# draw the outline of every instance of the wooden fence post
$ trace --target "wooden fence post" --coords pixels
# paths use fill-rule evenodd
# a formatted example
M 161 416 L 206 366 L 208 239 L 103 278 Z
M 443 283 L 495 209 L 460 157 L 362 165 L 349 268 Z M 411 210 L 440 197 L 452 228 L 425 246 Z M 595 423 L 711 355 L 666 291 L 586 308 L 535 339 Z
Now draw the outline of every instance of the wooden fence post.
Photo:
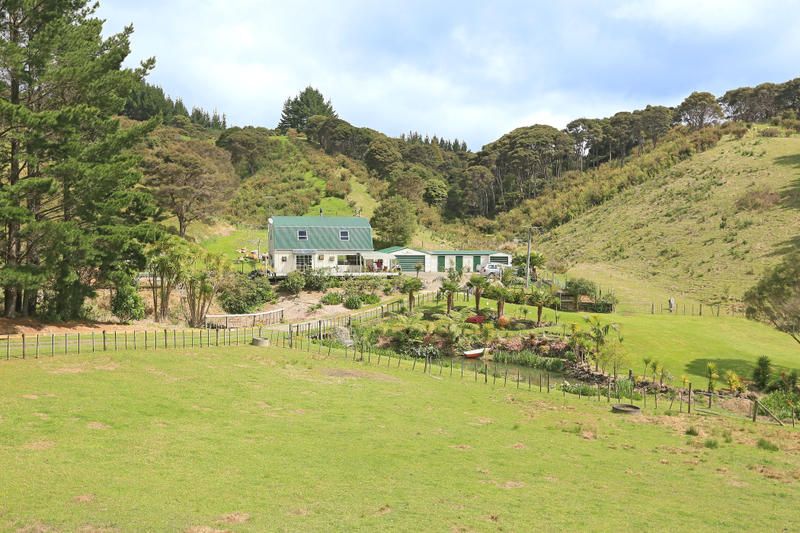
M 103 350 L 104 351 L 108 350 L 107 349 L 107 339 L 106 332 L 107 331 L 103 330 L 102 331 Z
M 692 384 L 690 381 L 688 388 L 688 394 L 687 409 L 687 413 L 691 413 L 691 409 L 692 389 Z

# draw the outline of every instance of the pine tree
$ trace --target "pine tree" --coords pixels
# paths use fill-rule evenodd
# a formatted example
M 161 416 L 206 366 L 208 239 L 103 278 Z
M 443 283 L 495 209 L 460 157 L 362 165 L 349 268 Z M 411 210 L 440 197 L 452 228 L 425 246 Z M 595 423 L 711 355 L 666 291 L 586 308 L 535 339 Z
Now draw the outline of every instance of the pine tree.
M 156 125 L 153 121 L 123 130 L 114 116 L 122 112 L 127 98 L 153 64 L 151 59 L 135 70 L 120 67 L 129 51 L 130 28 L 104 39 L 101 21 L 93 17 L 94 8 L 79 0 L 53 0 L 46 2 L 5 2 L 0 14 L 0 80 L 0 170 L 0 214 L 3 248 L 0 252 L 0 283 L 3 287 L 5 316 L 35 312 L 38 300 L 47 302 L 47 311 L 60 318 L 76 318 L 81 311 L 85 297 L 115 268 L 135 269 L 142 256 L 137 239 L 146 234 L 147 217 L 152 205 L 147 194 L 135 187 L 140 177 L 129 149 Z
M 305 131 L 308 119 L 313 116 L 324 116 L 337 118 L 337 115 L 332 106 L 330 100 L 325 100 L 324 96 L 316 89 L 309 86 L 295 97 L 287 99 L 284 104 L 280 120 L 277 127 L 278 130 L 285 133 L 289 128 L 293 128 L 299 131 Z

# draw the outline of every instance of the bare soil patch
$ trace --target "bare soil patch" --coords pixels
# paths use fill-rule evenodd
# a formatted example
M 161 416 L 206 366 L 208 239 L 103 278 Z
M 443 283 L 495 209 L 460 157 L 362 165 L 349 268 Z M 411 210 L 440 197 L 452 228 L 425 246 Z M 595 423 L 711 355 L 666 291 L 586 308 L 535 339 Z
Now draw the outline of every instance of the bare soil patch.
M 363 371 L 362 370 L 342 369 L 326 369 L 324 372 L 325 376 L 349 379 L 357 379 L 361 378 L 370 379 L 375 381 L 396 382 L 400 380 L 393 376 L 380 373 Z
M 83 494 L 77 496 L 73 498 L 73 501 L 77 503 L 87 503 L 92 502 L 95 498 L 96 497 L 92 494 Z
M 231 524 L 239 524 L 247 522 L 250 518 L 250 514 L 241 512 L 232 512 L 234 513 L 229 513 L 221 517 L 218 521 L 219 522 Z
M 46 450 L 54 447 L 55 445 L 54 441 L 44 440 L 30 442 L 22 446 L 24 449 L 37 451 L 42 450 Z
M 92 421 L 87 424 L 87 428 L 89 429 L 98 430 L 103 430 L 110 429 L 110 426 L 98 421 Z

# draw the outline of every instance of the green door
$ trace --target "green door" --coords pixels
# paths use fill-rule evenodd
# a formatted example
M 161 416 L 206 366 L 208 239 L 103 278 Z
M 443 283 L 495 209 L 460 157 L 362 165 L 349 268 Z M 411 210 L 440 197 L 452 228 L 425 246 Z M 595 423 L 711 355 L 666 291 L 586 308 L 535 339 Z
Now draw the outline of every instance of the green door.
M 455 261 L 455 266 L 456 270 L 463 270 L 463 261 L 464 257 L 462 256 L 456 256 Z
M 441 255 L 440 254 L 437 258 L 437 271 L 440 272 L 444 272 L 445 270 L 445 256 Z
M 474 272 L 478 272 L 480 268 L 481 262 L 481 256 L 477 255 L 473 256 L 473 260 L 472 271 Z
M 397 263 L 400 267 L 402 271 L 407 272 L 415 272 L 417 263 L 422 265 L 422 271 L 425 271 L 424 264 L 425 266 L 425 257 L 421 255 L 398 255 L 394 257 L 396 257 Z

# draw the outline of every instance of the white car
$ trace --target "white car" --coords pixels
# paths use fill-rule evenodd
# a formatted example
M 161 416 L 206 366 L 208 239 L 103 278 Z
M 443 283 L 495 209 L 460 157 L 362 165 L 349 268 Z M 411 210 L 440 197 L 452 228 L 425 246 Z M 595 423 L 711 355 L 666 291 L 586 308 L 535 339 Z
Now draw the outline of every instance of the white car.
M 480 268 L 480 273 L 485 276 L 490 277 L 501 277 L 504 269 L 510 268 L 509 266 L 504 264 L 496 263 L 488 263 Z

